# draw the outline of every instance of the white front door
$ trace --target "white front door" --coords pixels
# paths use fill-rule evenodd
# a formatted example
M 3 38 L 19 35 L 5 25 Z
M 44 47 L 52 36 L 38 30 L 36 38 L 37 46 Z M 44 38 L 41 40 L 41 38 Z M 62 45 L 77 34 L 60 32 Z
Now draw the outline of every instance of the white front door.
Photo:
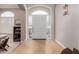
M 32 39 L 46 39 L 47 37 L 47 33 L 46 35 L 47 31 L 47 22 L 46 24 L 47 15 L 32 15 Z

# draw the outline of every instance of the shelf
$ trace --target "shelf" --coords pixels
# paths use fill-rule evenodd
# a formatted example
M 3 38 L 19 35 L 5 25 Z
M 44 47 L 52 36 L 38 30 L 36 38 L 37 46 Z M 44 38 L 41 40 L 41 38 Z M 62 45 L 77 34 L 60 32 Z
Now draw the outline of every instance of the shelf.
M 15 25 L 14 29 L 14 33 L 13 38 L 14 38 L 14 42 L 20 42 L 21 40 L 21 27 L 16 27 Z

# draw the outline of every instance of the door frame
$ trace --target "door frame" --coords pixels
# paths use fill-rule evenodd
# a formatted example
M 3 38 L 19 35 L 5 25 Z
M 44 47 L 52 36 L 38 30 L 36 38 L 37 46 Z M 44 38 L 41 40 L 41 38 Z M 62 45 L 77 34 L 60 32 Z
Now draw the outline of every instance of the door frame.
M 26 40 L 28 40 L 28 36 L 29 36 L 27 32 L 28 32 L 28 18 L 30 14 L 32 13 L 33 11 L 36 11 L 38 8 L 40 10 L 48 11 L 49 15 L 50 15 L 50 20 L 51 20 L 51 26 L 52 27 L 51 30 L 52 30 L 51 32 L 51 41 L 52 39 L 55 40 L 55 23 L 54 22 L 55 22 L 55 7 L 53 6 L 53 9 L 50 7 L 45 5 L 34 5 L 26 8 L 26 11 L 27 13 L 26 13 Z M 47 9 L 47 10 L 44 9 Z M 44 7 L 42 8 L 42 7 Z M 52 20 L 52 19 L 54 19 Z M 53 26 L 53 27 L 52 26 Z M 53 30 L 52 29 L 53 29 Z M 52 34 L 53 33 L 53 34 Z M 53 36 L 52 36 L 53 35 Z

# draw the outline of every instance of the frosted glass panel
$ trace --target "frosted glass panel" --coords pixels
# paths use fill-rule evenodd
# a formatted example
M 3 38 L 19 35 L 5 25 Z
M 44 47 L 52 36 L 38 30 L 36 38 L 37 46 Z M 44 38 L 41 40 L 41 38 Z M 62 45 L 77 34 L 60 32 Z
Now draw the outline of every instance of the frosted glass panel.
M 50 28 L 50 23 L 51 25 L 50 20 L 48 15 L 46 21 L 47 19 L 47 28 Z
M 13 33 L 14 20 L 14 18 L 10 17 L 3 17 L 1 18 L 0 19 L 0 33 Z
M 31 27 L 32 25 L 32 16 L 29 16 L 29 18 L 28 22 Z
M 33 11 L 32 15 L 48 15 L 48 13 L 44 11 L 40 10 L 38 10 L 34 12 Z

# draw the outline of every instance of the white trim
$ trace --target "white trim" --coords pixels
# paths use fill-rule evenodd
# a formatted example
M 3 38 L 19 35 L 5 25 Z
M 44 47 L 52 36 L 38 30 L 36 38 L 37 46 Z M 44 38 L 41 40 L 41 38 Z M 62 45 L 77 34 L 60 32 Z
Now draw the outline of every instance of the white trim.
M 57 40 L 55 40 L 58 44 L 64 48 L 66 48 L 62 43 Z

